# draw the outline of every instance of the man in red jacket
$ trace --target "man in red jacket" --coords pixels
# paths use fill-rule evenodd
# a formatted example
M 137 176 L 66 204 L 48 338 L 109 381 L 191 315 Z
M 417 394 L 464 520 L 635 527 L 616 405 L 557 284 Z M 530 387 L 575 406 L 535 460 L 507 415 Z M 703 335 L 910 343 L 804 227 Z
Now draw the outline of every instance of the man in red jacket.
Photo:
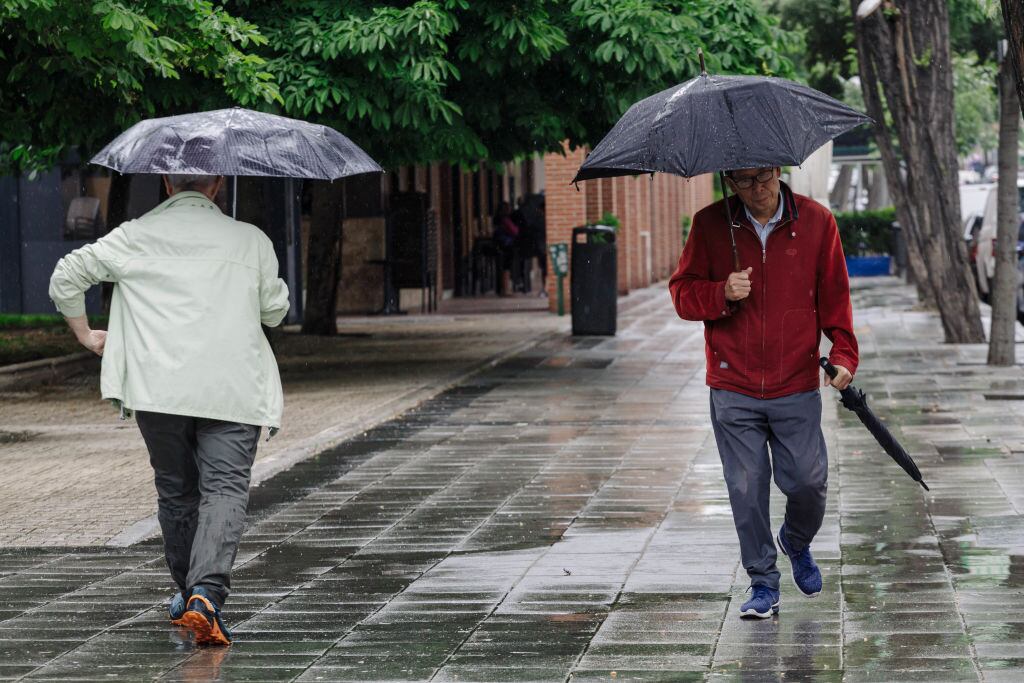
M 833 343 L 829 358 L 838 371 L 837 378 L 825 382 L 840 390 L 850 384 L 858 362 L 858 347 L 853 331 L 848 277 L 837 226 L 829 210 L 808 197 L 797 195 L 779 180 L 780 168 L 737 169 L 726 174 L 735 197 L 730 198 L 740 270 L 736 271 L 724 200 L 697 212 L 677 269 L 668 286 L 680 318 L 705 322 L 707 383 L 711 389 L 711 417 L 741 548 L 741 558 L 751 580 L 751 598 L 741 606 L 741 616 L 768 618 L 780 610 L 776 545 L 791 561 L 794 583 L 802 594 L 812 598 L 821 591 L 821 574 L 810 553 L 810 544 L 822 524 L 825 509 L 827 480 L 827 453 L 820 422 L 819 344 L 822 331 Z M 784 522 L 774 540 L 768 510 L 771 476 L 787 499 Z

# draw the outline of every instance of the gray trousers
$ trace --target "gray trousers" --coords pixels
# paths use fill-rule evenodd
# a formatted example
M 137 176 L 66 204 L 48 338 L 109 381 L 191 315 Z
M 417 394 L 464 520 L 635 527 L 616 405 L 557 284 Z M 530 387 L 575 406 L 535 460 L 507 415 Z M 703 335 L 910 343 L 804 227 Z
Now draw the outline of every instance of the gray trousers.
M 771 399 L 758 399 L 725 390 L 711 389 L 711 419 L 721 459 L 740 546 L 742 563 L 751 579 L 751 585 L 762 585 L 778 589 L 780 573 L 776 566 L 777 553 L 769 513 L 770 485 L 773 473 L 776 484 L 787 498 L 785 520 L 788 543 L 797 552 L 809 545 L 821 526 L 825 512 L 827 481 L 827 451 L 821 428 L 821 397 L 817 390 Z
M 244 526 L 249 493 L 250 475 L 261 427 L 239 423 L 150 412 L 135 411 L 136 420 L 148 449 L 158 496 L 158 517 L 163 536 L 166 560 L 173 579 L 183 592 L 201 585 L 211 594 L 218 606 L 223 604 L 230 592 L 230 573 Z

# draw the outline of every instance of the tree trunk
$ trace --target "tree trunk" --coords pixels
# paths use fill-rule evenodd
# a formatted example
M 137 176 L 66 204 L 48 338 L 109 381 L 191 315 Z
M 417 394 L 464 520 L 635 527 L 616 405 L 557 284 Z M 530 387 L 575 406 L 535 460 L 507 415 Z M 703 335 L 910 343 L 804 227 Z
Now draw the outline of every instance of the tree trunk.
M 889 0 L 865 18 L 854 21 L 862 89 L 869 114 L 875 119 L 875 135 L 883 160 L 887 180 L 907 242 L 911 265 L 926 298 L 934 299 L 941 318 L 945 341 L 956 343 L 980 343 L 985 341 L 975 285 L 970 275 L 966 250 L 961 235 L 957 160 L 953 127 L 953 97 L 947 0 Z M 850 0 L 854 15 L 861 2 Z M 891 129 L 884 116 L 887 110 L 891 116 Z M 915 264 L 914 249 L 921 261 Z
M 849 164 L 841 165 L 834 185 L 830 194 L 830 203 L 839 211 L 844 211 L 848 210 L 848 197 L 851 183 L 853 167 Z
M 343 182 L 314 181 L 311 185 L 312 199 L 312 212 L 309 234 L 306 281 L 306 299 L 301 330 L 303 334 L 324 335 L 337 335 L 337 293 L 341 272 L 342 202 L 343 192 Z
M 107 214 L 104 228 L 107 233 L 128 220 L 128 212 L 132 175 L 112 172 L 107 201 Z M 105 314 L 109 314 L 113 290 L 113 284 L 105 281 L 101 286 L 101 297 L 102 309 Z
M 1017 0 L 1001 0 L 1002 9 L 1008 45 L 1008 55 L 1013 67 L 1013 81 L 1021 108 L 1024 109 L 1024 4 Z
M 996 264 L 992 296 L 992 318 L 988 359 L 988 364 L 995 366 L 1010 366 L 1015 364 L 1015 333 L 1016 329 L 1018 276 L 1016 248 L 1018 228 L 1018 193 L 1016 183 L 1018 168 L 1018 143 L 1020 107 L 1014 84 L 1013 69 L 1009 59 L 1003 59 L 999 73 L 1000 121 L 999 128 L 997 207 L 997 234 L 994 252 Z
M 870 181 L 868 187 L 868 210 L 878 210 L 889 206 L 887 187 L 883 167 L 875 165 L 870 170 Z

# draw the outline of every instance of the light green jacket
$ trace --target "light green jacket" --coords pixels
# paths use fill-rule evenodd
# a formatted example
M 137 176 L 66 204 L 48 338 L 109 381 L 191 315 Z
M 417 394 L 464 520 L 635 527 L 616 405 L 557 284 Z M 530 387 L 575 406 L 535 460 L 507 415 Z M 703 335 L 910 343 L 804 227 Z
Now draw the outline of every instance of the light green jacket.
M 59 311 L 69 318 L 85 314 L 84 291 L 102 281 L 115 282 L 101 372 L 101 396 L 116 400 L 129 409 L 216 419 L 279 428 L 283 405 L 282 389 L 276 361 L 260 325 L 277 326 L 289 309 L 288 288 L 278 276 L 278 263 L 270 239 L 256 227 L 226 217 L 215 204 L 198 192 L 185 191 L 175 195 L 139 219 L 126 222 L 97 241 L 72 252 L 59 261 L 50 280 L 49 294 Z

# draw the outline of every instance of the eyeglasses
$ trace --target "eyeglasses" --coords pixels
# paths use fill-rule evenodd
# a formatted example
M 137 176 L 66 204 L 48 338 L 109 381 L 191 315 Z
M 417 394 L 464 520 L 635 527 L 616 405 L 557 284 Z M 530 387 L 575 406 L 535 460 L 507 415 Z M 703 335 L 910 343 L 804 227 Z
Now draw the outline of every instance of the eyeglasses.
M 753 186 L 755 181 L 760 184 L 763 184 L 774 178 L 775 174 L 774 169 L 767 169 L 755 175 L 742 178 L 734 178 L 730 176 L 732 182 L 736 188 L 746 190 Z

